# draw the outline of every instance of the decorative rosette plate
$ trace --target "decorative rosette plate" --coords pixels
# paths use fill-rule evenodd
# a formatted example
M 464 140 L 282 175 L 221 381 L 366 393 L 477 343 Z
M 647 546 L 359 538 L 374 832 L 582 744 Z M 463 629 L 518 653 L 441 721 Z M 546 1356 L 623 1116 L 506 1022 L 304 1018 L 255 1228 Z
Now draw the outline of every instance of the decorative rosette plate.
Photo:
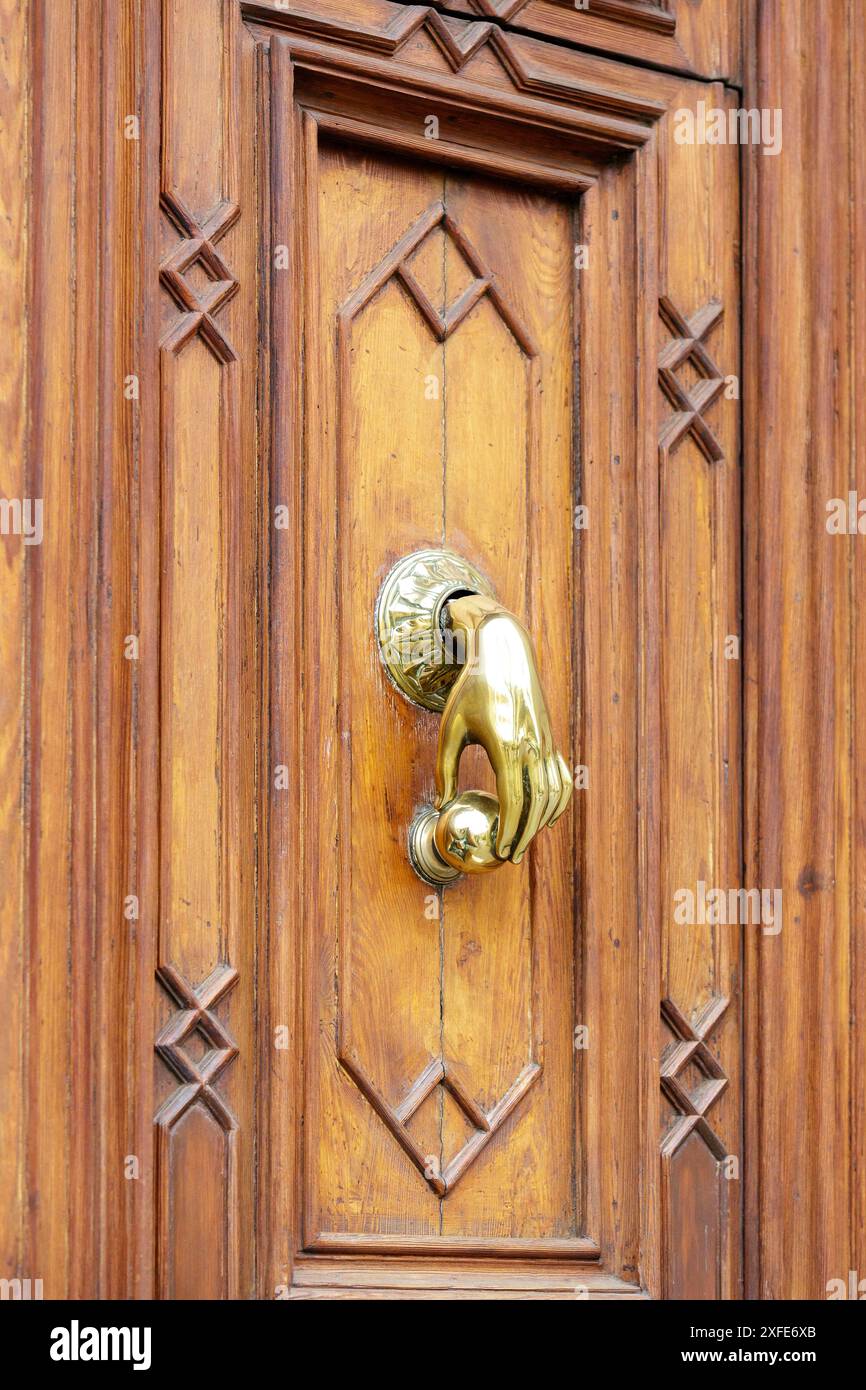
M 443 609 L 446 602 L 460 594 L 476 593 L 495 598 L 495 592 L 487 579 L 464 558 L 448 549 L 421 549 L 401 559 L 387 575 L 377 600 L 375 621 L 380 654 L 390 679 L 400 692 L 413 703 L 425 709 L 441 713 L 465 659 L 457 636 L 443 621 Z

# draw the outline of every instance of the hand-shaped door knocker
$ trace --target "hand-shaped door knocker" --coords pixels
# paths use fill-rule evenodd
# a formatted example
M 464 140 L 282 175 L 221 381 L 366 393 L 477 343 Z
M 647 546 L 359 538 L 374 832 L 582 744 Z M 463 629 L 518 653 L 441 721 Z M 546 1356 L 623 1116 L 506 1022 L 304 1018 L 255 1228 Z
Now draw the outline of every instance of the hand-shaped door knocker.
M 486 872 L 509 860 L 518 864 L 536 833 L 562 816 L 571 797 L 572 779 L 564 759 L 556 749 L 530 637 L 518 619 L 499 604 L 488 581 L 469 563 L 451 551 L 420 550 L 399 561 L 386 578 L 377 605 L 377 634 L 384 665 L 397 688 L 418 706 L 442 713 L 435 772 L 436 804 L 420 808 L 409 830 L 409 855 L 414 868 L 425 881 L 439 886 L 467 872 Z M 497 797 L 481 791 L 458 792 L 457 781 L 461 753 L 470 743 L 483 746 L 496 778 Z

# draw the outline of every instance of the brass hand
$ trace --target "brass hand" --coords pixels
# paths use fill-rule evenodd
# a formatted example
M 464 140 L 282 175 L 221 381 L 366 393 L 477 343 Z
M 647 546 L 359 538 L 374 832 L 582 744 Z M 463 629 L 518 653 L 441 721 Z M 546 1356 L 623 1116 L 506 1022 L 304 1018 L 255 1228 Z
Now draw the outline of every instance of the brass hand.
M 485 749 L 495 774 L 500 811 L 495 849 L 498 857 L 519 863 L 534 835 L 547 824 L 553 825 L 566 808 L 572 792 L 572 779 L 566 763 L 556 749 L 530 637 L 517 618 L 492 599 L 476 593 L 450 600 L 446 614 L 454 631 L 462 634 L 465 641 L 465 664 L 450 693 L 441 720 L 436 769 L 437 809 L 445 807 L 457 796 L 458 767 L 464 747 L 477 743 Z

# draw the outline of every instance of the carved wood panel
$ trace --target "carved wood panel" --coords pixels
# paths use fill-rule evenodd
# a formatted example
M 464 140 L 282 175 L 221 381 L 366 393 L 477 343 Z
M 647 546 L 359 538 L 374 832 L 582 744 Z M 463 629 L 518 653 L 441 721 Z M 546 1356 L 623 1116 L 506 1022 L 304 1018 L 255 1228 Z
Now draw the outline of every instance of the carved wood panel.
M 363 1257 L 400 1261 L 407 1251 L 488 1260 L 562 1258 L 599 1291 L 672 1287 L 677 1231 L 688 1227 L 687 1193 L 708 1201 L 704 1166 L 673 1161 L 712 1103 L 729 1135 L 737 1123 L 721 1081 L 731 1074 L 700 1039 L 704 958 L 668 934 L 670 873 L 736 832 L 696 817 L 681 849 L 675 820 L 652 809 L 674 805 L 685 773 L 656 755 L 699 721 L 708 679 L 714 708 L 729 720 L 718 662 L 665 700 L 666 646 L 676 614 L 735 600 L 735 550 L 713 540 L 715 589 L 695 588 L 670 545 L 669 516 L 695 526 L 691 449 L 717 471 L 714 508 L 726 505 L 734 411 L 718 426 L 726 357 L 736 326 L 737 284 L 715 251 L 735 242 L 735 179 L 718 174 L 719 221 L 692 198 L 693 171 L 671 141 L 664 110 L 701 92 L 517 34 L 441 16 L 434 10 L 369 0 L 350 20 L 336 3 L 312 17 L 266 3 L 220 9 L 235 56 L 213 64 L 212 100 L 226 122 L 225 154 L 207 182 L 203 149 L 183 181 L 164 160 L 163 484 L 167 527 L 188 509 L 184 469 L 204 487 L 223 546 L 185 564 L 204 534 L 192 514 L 164 553 L 162 617 L 165 663 L 164 784 L 194 798 L 193 849 L 211 820 L 213 861 L 191 854 L 205 898 L 188 925 L 172 908 L 159 953 L 167 1004 L 157 1048 L 174 1076 L 159 1113 L 162 1288 L 183 1286 L 189 1237 L 209 1243 L 213 1287 L 240 1290 L 245 1277 L 229 1257 L 235 1233 L 253 1219 L 248 1178 L 251 1036 L 248 1032 L 254 950 L 260 995 L 258 1114 L 260 1278 L 297 1296 L 348 1280 Z M 469 555 L 540 634 L 542 664 L 558 716 L 604 794 L 577 801 L 572 838 L 538 844 L 530 869 L 430 896 L 410 872 L 403 842 L 414 805 L 430 795 L 436 722 L 404 705 L 383 678 L 370 637 L 373 602 L 383 575 L 400 552 L 442 540 Z M 190 765 L 178 683 L 194 665 L 204 699 L 195 711 L 198 736 L 219 749 L 224 729 L 254 739 L 254 632 L 227 583 L 227 567 L 260 595 L 264 721 L 256 778 Z M 173 1218 L 191 1172 L 217 1164 L 224 1176 L 211 1210 L 191 1204 L 186 1229 Z M 683 275 L 683 232 L 669 223 L 670 200 L 692 208 L 711 250 Z M 165 903 L 183 876 L 184 823 L 163 816 Z M 245 929 L 226 924 L 215 955 L 201 924 L 218 915 L 223 895 L 206 899 L 224 871 Z M 237 830 L 255 823 L 260 898 L 251 898 L 253 841 L 221 871 L 226 815 Z M 736 1279 L 730 1237 L 737 1198 L 718 1207 L 714 1278 Z M 655 1040 L 660 999 L 682 1048 L 694 1047 L 698 1085 Z M 187 449 L 207 391 L 214 444 L 212 481 Z M 238 468 L 243 430 L 252 446 L 254 391 L 259 401 L 260 511 L 254 503 L 255 470 Z M 660 1111 L 659 1077 L 679 1122 L 664 1138 L 660 1163 L 647 1117 Z M 689 747 L 713 786 L 720 725 Z M 737 983 L 716 968 L 728 949 L 711 936 L 705 945 L 726 999 Z M 191 41 L 183 6 L 171 6 L 178 53 Z M 246 676 L 233 687 L 221 658 L 228 639 Z M 653 603 L 657 573 L 670 586 L 664 619 Z M 578 500 L 594 520 L 586 536 L 572 530 Z M 560 624 L 569 607 L 574 614 L 564 660 Z M 606 404 L 635 398 L 634 416 Z M 596 1042 L 574 1050 L 579 1026 Z M 714 1166 L 731 1140 L 711 1144 Z M 575 274 L 575 247 L 591 253 Z M 426 139 L 432 106 L 439 138 Z M 267 353 L 249 355 L 256 331 Z
M 657 795 L 652 691 L 663 633 L 647 596 L 657 561 L 655 486 L 636 461 L 659 427 L 656 374 L 643 376 L 637 417 L 609 415 L 604 400 L 634 395 L 636 362 L 651 363 L 661 321 L 670 340 L 657 369 L 672 415 L 658 460 L 695 437 L 716 457 L 708 422 L 721 382 L 706 345 L 717 311 L 694 315 L 693 298 L 658 298 L 651 251 L 667 174 L 652 133 L 676 87 L 668 78 L 649 88 L 627 68 L 546 48 L 534 39 L 376 0 L 349 21 L 335 4 L 314 19 L 264 2 L 225 12 L 236 56 L 214 67 L 214 100 L 224 119 L 243 110 L 259 143 L 234 141 L 208 183 L 198 159 L 184 182 L 162 171 L 167 235 L 160 277 L 174 316 L 163 320 L 164 423 L 192 408 L 174 386 L 184 361 L 195 364 L 197 415 L 207 386 L 223 429 L 211 487 L 226 560 L 257 581 L 268 647 L 258 821 L 262 930 L 233 935 L 234 953 L 208 955 L 200 927 L 183 928 L 193 967 L 162 952 L 161 979 L 186 1012 L 166 1016 L 158 1046 L 180 1087 L 162 1091 L 161 1240 L 179 1252 L 172 1213 L 187 1170 L 219 1160 L 226 1186 L 206 1222 L 214 1279 L 239 1289 L 240 1274 L 226 1262 L 233 1231 L 252 1216 L 241 1166 L 246 1126 L 229 1096 L 247 1097 L 250 1061 L 234 1030 L 248 1017 L 251 981 L 234 961 L 257 942 L 261 1013 L 258 1115 L 273 1139 L 261 1161 L 259 1231 L 269 1280 L 309 1288 L 311 1253 L 336 1287 L 365 1252 L 398 1259 L 407 1249 L 481 1258 L 561 1256 L 607 1291 L 657 1282 L 652 1137 L 638 1120 L 660 1105 L 652 1018 L 662 993 L 648 989 L 665 911 L 655 822 L 634 815 Z M 431 791 L 435 723 L 402 705 L 377 668 L 368 621 L 380 580 L 398 553 L 442 538 L 469 555 L 538 631 L 558 714 L 610 795 L 576 807 L 573 843 L 539 844 L 530 872 L 453 889 L 432 906 L 407 864 L 402 840 L 413 806 Z M 240 617 L 230 595 L 208 610 L 223 570 L 180 563 L 202 532 L 188 529 L 171 544 L 180 569 L 163 580 L 162 622 L 195 608 L 201 622 L 179 651 L 172 628 L 164 681 L 187 660 L 213 681 L 196 719 L 218 734 L 244 707 L 213 655 Z M 196 831 L 223 824 L 227 793 L 240 827 L 255 787 L 184 763 L 190 741 L 167 723 L 162 746 L 196 800 Z M 270 351 L 258 360 L 258 400 L 271 403 L 271 436 L 258 435 L 267 493 L 252 507 L 252 476 L 231 467 L 254 390 L 235 339 L 257 325 Z M 166 522 L 187 491 L 173 461 L 186 459 L 186 435 L 165 435 Z M 303 767 L 300 824 L 277 773 Z M 177 876 L 184 823 L 168 823 L 167 871 Z M 571 528 L 577 499 L 600 521 L 583 538 Z M 623 923 L 637 906 L 638 929 L 598 934 L 602 914 Z M 565 663 L 556 625 L 570 605 L 575 616 Z M 252 881 L 245 853 L 227 879 L 235 894 Z M 600 1040 L 594 1057 L 573 1048 L 579 1024 Z M 228 969 L 239 981 L 212 1013 L 210 999 Z M 253 232 L 265 275 L 242 280 L 238 252 L 252 271 Z M 575 275 L 575 245 L 603 248 Z M 182 1147 L 168 1142 L 188 1114 L 196 1121 Z M 607 623 L 597 621 L 603 594 L 620 598 Z M 605 1146 L 619 1153 L 615 1174 L 596 1160 Z M 424 134 L 431 104 L 441 125 L 435 143 Z M 575 371 L 585 408 L 574 437 Z M 219 832 L 213 861 L 201 884 L 219 882 Z M 204 1034 L 205 1053 L 189 1057 L 184 1044 Z M 253 538 L 266 514 L 260 571 Z M 182 52 L 184 10 L 170 7 Z M 622 1093 L 643 1097 L 636 1111 L 621 1111 Z M 252 649 L 235 648 L 249 680 Z M 172 606 L 190 582 L 192 603 Z M 269 524 L 282 507 L 290 527 Z
M 641 1289 L 643 1250 L 652 1249 L 653 1203 L 641 1199 L 641 1172 L 659 1163 L 654 1139 L 637 1122 L 642 1105 L 658 1111 L 658 1068 L 652 1040 L 659 995 L 644 987 L 659 931 L 634 795 L 652 804 L 653 773 L 634 753 L 654 746 L 650 722 L 636 745 L 645 674 L 630 660 L 653 556 L 653 487 L 634 462 L 655 432 L 655 372 L 645 382 L 637 415 L 609 412 L 603 401 L 634 395 L 634 361 L 650 361 L 655 338 L 653 261 L 635 258 L 640 234 L 655 239 L 654 150 L 623 168 L 607 167 L 611 150 L 650 146 L 664 93 L 639 90 L 628 70 L 533 70 L 533 91 L 514 101 L 516 63 L 488 62 L 456 87 L 436 16 L 385 9 L 390 61 L 348 55 L 352 36 L 334 22 L 329 50 L 290 15 L 256 33 L 267 46 L 272 244 L 289 250 L 304 296 L 275 269 L 271 321 L 282 325 L 270 366 L 274 400 L 271 496 L 298 507 L 297 531 L 271 536 L 271 690 L 314 665 L 300 726 L 272 707 L 271 735 L 307 768 L 302 841 L 310 861 L 290 899 L 281 876 L 298 834 L 273 796 L 271 843 L 280 853 L 270 883 L 295 934 L 273 943 L 282 978 L 294 986 L 295 1069 L 292 1112 L 271 1108 L 272 1133 L 299 1145 L 286 1217 L 295 1227 L 290 1296 L 307 1297 L 350 1284 L 365 1257 L 396 1278 L 405 1253 L 457 1260 L 451 1278 L 465 1280 L 473 1258 L 501 1288 L 509 1287 L 503 1257 L 523 1259 L 523 1277 L 544 1283 L 542 1260 L 571 1260 L 571 1280 L 612 1296 Z M 444 536 L 489 572 L 536 629 L 560 716 L 608 792 L 592 804 L 592 834 L 573 821 L 573 842 L 538 843 L 535 870 L 449 891 L 434 913 L 404 854 L 413 805 L 431 792 L 435 722 L 403 704 L 384 680 L 370 636 L 375 593 L 396 555 Z M 610 460 L 581 484 L 601 521 L 582 582 L 574 523 L 579 457 Z M 574 243 L 596 237 L 605 248 L 578 282 Z M 642 930 L 604 932 L 600 922 L 633 916 L 638 901 Z M 577 367 L 587 404 L 576 440 L 573 386 Z M 443 118 L 433 145 L 422 134 L 431 103 Z M 574 1043 L 576 1024 L 597 1040 L 591 1058 Z M 277 369 L 304 349 L 302 380 Z M 615 531 L 622 559 L 604 542 Z M 612 1167 L 593 1155 L 616 1150 Z
M 335 668 L 341 756 L 326 752 L 341 813 L 318 842 L 310 836 L 311 959 L 337 963 L 337 1001 L 325 974 L 310 983 L 323 1020 L 311 1019 L 310 1044 L 336 1029 L 339 1061 L 370 1105 L 366 1111 L 326 1052 L 311 1083 L 307 1171 L 318 1176 L 318 1215 L 308 1236 L 379 1231 L 508 1237 L 581 1234 L 574 1196 L 573 908 L 565 840 L 541 849 L 531 875 L 502 875 L 443 894 L 436 907 L 405 856 L 407 810 L 431 796 L 436 720 L 415 713 L 387 683 L 369 639 L 376 593 L 395 558 L 423 544 L 443 542 L 484 567 L 500 593 L 537 627 L 540 612 L 568 610 L 571 564 L 570 342 L 572 234 L 570 212 L 537 194 L 516 199 L 500 186 L 324 146 L 317 160 L 315 243 L 322 259 L 307 269 L 322 351 L 321 389 L 307 394 L 306 416 L 324 421 L 323 443 L 312 443 L 306 469 L 333 481 L 336 497 L 317 496 L 317 515 L 337 515 L 336 564 L 342 576 L 333 646 L 321 651 L 323 671 Z M 569 664 L 561 658 L 547 676 L 553 714 L 567 739 L 572 693 Z M 550 1209 L 509 1208 L 508 1195 L 529 1165 Z M 321 599 L 321 567 L 328 564 L 328 545 L 309 516 L 307 570 Z M 355 1137 L 347 1151 L 314 1116 L 337 1112 Z M 451 1193 L 473 1164 L 485 1172 L 456 1213 Z M 328 749 L 335 728 L 329 708 L 327 719 L 310 725 L 308 747 Z M 534 591 L 532 553 L 550 556 L 544 597 Z M 427 1182 L 407 1181 L 405 1162 L 382 1130 L 381 1118 Z M 544 283 L 528 282 L 523 270 L 530 255 L 546 264 Z M 510 253 L 491 271 L 486 254 L 508 244 Z M 340 917 L 331 925 L 329 903 L 337 891 Z M 314 777 L 310 815 L 323 796 Z

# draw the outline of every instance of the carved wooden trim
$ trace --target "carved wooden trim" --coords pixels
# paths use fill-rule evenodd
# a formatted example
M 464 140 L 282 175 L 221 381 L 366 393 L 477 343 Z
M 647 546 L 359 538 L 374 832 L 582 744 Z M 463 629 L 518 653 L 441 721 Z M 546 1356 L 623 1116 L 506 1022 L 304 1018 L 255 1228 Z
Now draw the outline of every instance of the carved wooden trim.
M 708 1041 L 731 1001 L 727 997 L 717 996 L 709 1002 L 696 1021 L 692 1025 L 672 999 L 664 998 L 661 1005 L 662 1017 L 675 1035 L 675 1040 L 666 1049 L 662 1059 L 661 1087 L 679 1115 L 662 1141 L 662 1155 L 670 1158 L 692 1132 L 698 1132 L 717 1160 L 726 1157 L 727 1148 L 710 1127 L 706 1115 L 729 1083 L 724 1070 L 708 1046 Z M 697 1090 L 690 1091 L 681 1079 L 681 1073 L 690 1065 L 697 1067 L 704 1079 Z
M 353 1233 L 320 1233 L 306 1244 L 305 1251 L 311 1254 L 396 1256 L 438 1256 L 444 1258 L 476 1258 L 484 1256 L 500 1259 L 565 1260 L 596 1261 L 600 1259 L 601 1250 L 595 1241 L 584 1237 L 533 1239 L 512 1238 L 424 1237 L 389 1235 L 357 1235 Z
M 661 1005 L 662 1018 L 675 1036 L 662 1053 L 661 1087 L 676 1113 L 660 1145 L 663 1260 L 661 1270 L 661 1297 L 723 1297 L 729 1286 L 727 1268 L 735 1257 L 728 1249 L 731 1204 L 736 1208 L 739 1175 L 726 1173 L 721 1163 L 728 1155 L 728 1147 L 710 1125 L 706 1116 L 728 1086 L 728 1076 L 707 1043 L 732 1002 L 727 997 L 714 996 L 692 1024 L 671 998 L 665 998 Z M 692 1068 L 701 1078 L 696 1086 L 689 1087 L 683 1078 L 687 1068 Z
M 537 350 L 528 331 L 499 289 L 493 274 L 441 203 L 434 203 L 370 273 L 338 313 L 338 328 L 344 356 L 349 347 L 352 322 L 376 294 L 394 277 L 399 281 L 438 341 L 446 341 L 481 298 L 487 295 L 527 358 L 536 357 Z M 458 298 L 441 314 L 434 308 L 411 268 L 410 261 L 429 235 L 441 226 L 459 250 L 475 277 Z
M 552 1249 L 536 1260 L 531 1275 L 514 1259 L 479 1264 L 469 1257 L 456 1266 L 443 1268 L 431 1260 L 413 1261 L 411 1284 L 406 1283 L 406 1258 L 376 1250 L 376 1269 L 371 1269 L 370 1257 L 351 1258 L 347 1254 L 321 1252 L 300 1258 L 296 1270 L 296 1279 L 288 1296 L 290 1300 L 364 1298 L 503 1299 L 536 1298 L 574 1301 L 578 1295 L 593 1300 L 646 1300 L 645 1290 L 590 1263 L 574 1264 L 573 1256 L 557 1257 Z M 460 1259 L 457 1249 L 449 1249 L 448 1260 Z
M 238 218 L 240 211 L 238 204 L 224 199 L 200 225 L 175 192 L 167 191 L 162 194 L 162 207 L 184 238 L 160 267 L 160 280 L 183 312 L 162 340 L 162 347 L 173 354 L 181 351 L 193 337 L 199 334 L 218 360 L 223 363 L 235 360 L 236 354 L 215 316 L 238 290 L 238 282 L 217 251 L 216 244 Z M 196 264 L 202 267 L 211 283 L 203 294 L 196 290 L 187 277 L 187 272 Z
M 690 434 L 710 463 L 719 463 L 724 457 L 722 446 L 704 419 L 704 413 L 718 398 L 725 387 L 725 379 L 704 346 L 704 340 L 723 316 L 723 307 L 718 300 L 711 300 L 688 319 L 683 316 L 669 297 L 662 295 L 659 301 L 659 312 L 663 322 L 673 337 L 662 349 L 658 361 L 659 384 L 675 412 L 662 423 L 659 436 L 660 452 L 665 455 L 671 453 L 686 436 Z M 688 362 L 693 366 L 701 379 L 688 390 L 677 377 L 677 371 Z
M 651 64 L 673 71 L 738 85 L 743 79 L 743 20 L 752 0 L 726 0 L 722 3 L 694 5 L 693 0 L 591 0 L 579 9 L 573 0 L 433 0 L 442 11 L 495 22 L 513 32 L 547 38 L 616 57 L 625 57 L 645 68 Z
M 156 973 L 165 989 L 181 1007 L 159 1034 L 154 1049 L 181 1084 L 165 1100 L 156 1115 L 158 1191 L 156 1216 L 158 1289 L 161 1298 L 182 1297 L 189 1292 L 189 1285 L 176 1279 L 177 1258 L 173 1222 L 175 1212 L 174 1167 L 183 1161 L 174 1151 L 175 1133 L 195 1107 L 200 1107 L 222 1131 L 221 1154 L 225 1199 L 218 1224 L 225 1227 L 226 1292 L 237 1295 L 241 1251 L 231 1243 L 237 1232 L 236 1213 L 238 1174 L 237 1120 L 214 1084 L 238 1054 L 238 1048 L 212 1009 L 237 983 L 238 971 L 220 964 L 201 985 L 193 988 L 174 966 L 161 966 Z M 184 1045 L 197 1035 L 208 1048 L 202 1059 L 196 1063 Z
M 739 762 L 740 664 L 730 642 L 739 636 L 739 410 L 736 372 L 739 361 L 739 280 L 734 252 L 739 238 L 739 160 L 735 149 L 700 152 L 677 144 L 673 121 L 664 128 L 660 215 L 660 292 L 657 311 L 657 378 L 660 520 L 663 536 L 661 599 L 663 614 L 662 709 L 663 743 L 662 881 L 663 895 L 660 1088 L 664 1120 L 660 1146 L 661 1213 L 659 1291 L 663 1297 L 735 1298 L 740 1290 L 741 1132 L 741 1076 L 739 970 L 742 928 L 708 923 L 679 924 L 673 906 L 678 888 L 706 877 L 724 889 L 738 889 L 742 879 L 739 779 L 731 771 Z M 698 83 L 682 81 L 671 107 L 692 109 L 707 93 Z M 721 102 L 735 106 L 737 96 L 723 92 Z M 729 399 L 723 395 L 728 379 L 734 385 Z
M 632 119 L 629 112 L 622 116 L 611 113 L 615 103 L 610 102 L 604 111 L 597 109 L 599 104 L 592 93 L 587 104 L 581 105 L 576 91 L 568 104 L 514 96 L 498 87 L 486 86 L 411 65 L 360 56 L 354 53 L 305 41 L 297 41 L 292 45 L 296 65 L 314 70 L 323 62 L 327 70 L 335 75 L 342 73 L 378 86 L 385 79 L 392 88 L 439 100 L 462 109 L 473 108 L 522 123 L 530 120 L 557 136 L 582 137 L 588 150 L 631 150 L 645 143 L 650 134 L 647 122 Z M 665 113 L 660 107 L 654 111 L 652 119 L 657 119 Z
M 487 1112 L 477 1105 L 454 1072 L 441 1060 L 435 1059 L 415 1081 L 399 1106 L 392 1107 L 378 1090 L 363 1068 L 353 1048 L 340 1047 L 340 1062 L 437 1196 L 447 1195 L 518 1106 L 541 1074 L 541 1065 L 530 1061 L 493 1108 Z M 451 1095 L 476 1130 L 442 1170 L 431 1164 L 431 1155 L 425 1154 L 408 1130 L 409 1122 L 426 1099 L 440 1085 Z M 484 1242 L 478 1242 L 478 1249 L 495 1254 Z M 429 1249 L 437 1249 L 437 1241 L 430 1241 Z
M 179 1084 L 170 1091 L 162 1067 L 156 1073 L 155 1159 L 157 1291 L 168 1298 L 240 1297 L 251 1291 L 255 1256 L 253 1034 L 255 927 L 256 723 L 256 621 L 258 505 L 255 410 L 255 226 L 240 196 L 249 183 L 254 153 L 236 135 L 255 128 L 255 108 L 250 101 L 255 50 L 235 0 L 150 0 L 162 70 L 160 163 L 153 181 L 154 215 L 182 238 L 151 260 L 152 275 L 179 310 L 154 343 L 155 387 L 147 403 L 158 423 L 158 453 L 150 515 L 159 519 L 156 576 L 147 575 L 158 637 L 145 655 L 159 673 L 155 698 L 159 728 L 159 924 L 156 936 L 156 978 L 180 1008 L 155 1035 L 154 1049 Z M 188 1189 L 193 1171 L 208 1175 L 209 1197 L 199 1205 Z M 196 762 L 198 732 L 208 751 Z M 224 999 L 227 1024 L 213 1010 Z M 165 999 L 157 993 L 157 1010 L 165 1017 Z M 197 1260 L 187 1254 L 192 1243 L 199 1245 Z
M 809 0 L 766 0 L 750 6 L 746 40 L 749 61 L 743 106 L 784 106 L 785 148 L 801 152 L 785 172 L 756 145 L 741 151 L 746 183 L 743 220 L 746 308 L 744 425 L 746 882 L 784 893 L 784 926 L 779 934 L 747 933 L 745 974 L 746 1134 L 745 1294 L 749 1299 L 826 1300 L 828 1279 L 866 1273 L 866 830 L 866 546 L 862 534 L 830 535 L 826 528 L 828 501 L 866 493 L 866 193 L 862 152 L 866 115 L 866 11 L 862 5 L 817 7 Z
M 215 1006 L 237 983 L 238 971 L 220 964 L 200 986 L 192 987 L 175 967 L 168 965 L 159 967 L 156 975 L 180 1008 L 158 1036 L 154 1049 L 182 1084 L 175 1093 L 166 1099 L 156 1117 L 156 1124 L 170 1130 L 192 1104 L 204 1104 L 226 1132 L 237 1128 L 237 1120 L 214 1086 L 220 1075 L 238 1054 L 238 1048 L 213 1010 Z M 193 1060 L 184 1046 L 196 1034 L 209 1046 L 200 1063 Z
M 672 35 L 676 28 L 676 17 L 663 3 L 655 3 L 651 0 L 588 0 L 586 14 L 600 16 L 625 25 L 651 30 L 664 34 Z M 530 0 L 467 0 L 468 7 L 483 15 L 510 23 L 517 21 Z
M 645 95 L 634 83 L 619 89 L 569 75 L 566 64 L 554 67 L 545 53 L 546 46 L 505 32 L 495 25 L 445 18 L 429 6 L 403 6 L 379 28 L 294 11 L 276 10 L 255 0 L 243 0 L 243 12 L 248 21 L 265 21 L 274 32 L 292 34 L 293 62 L 313 68 L 323 58 L 331 69 L 386 80 L 389 86 L 403 84 L 441 97 L 457 96 L 462 108 L 480 102 L 489 109 L 538 118 L 554 127 L 578 130 L 604 144 L 633 149 L 647 140 L 652 123 L 664 115 L 665 102 Z M 546 98 L 549 103 L 568 104 L 568 110 L 513 102 L 502 88 L 465 78 L 460 82 L 413 61 L 398 65 L 394 62 L 420 31 L 426 32 L 446 58 L 455 76 L 485 47 L 496 55 L 510 87 L 525 97 Z M 388 63 L 375 62 L 376 54 L 388 58 Z M 335 44 L 331 50 L 318 45 Z

